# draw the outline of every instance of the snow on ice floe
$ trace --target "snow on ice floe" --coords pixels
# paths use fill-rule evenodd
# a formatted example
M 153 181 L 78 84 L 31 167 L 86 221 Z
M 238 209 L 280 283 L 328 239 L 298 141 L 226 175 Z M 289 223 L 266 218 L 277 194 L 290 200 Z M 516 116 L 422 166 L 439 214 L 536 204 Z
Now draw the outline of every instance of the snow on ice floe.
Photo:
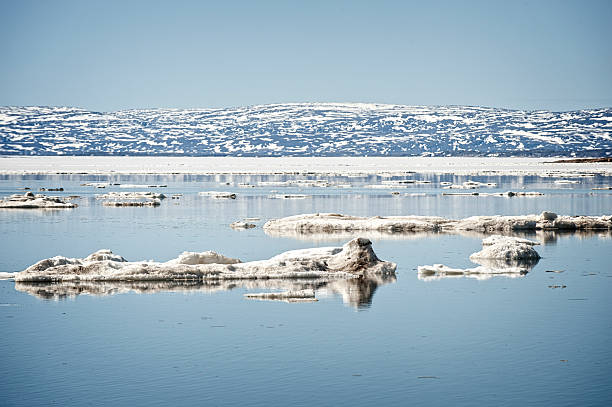
M 83 259 L 69 258 L 58 256 L 40 261 L 21 272 L 14 273 L 13 278 L 18 282 L 57 282 L 80 281 L 158 281 L 191 280 L 195 281 L 286 278 L 358 278 L 371 274 L 393 274 L 397 265 L 393 263 L 379 260 L 372 249 L 370 240 L 357 237 L 341 247 L 331 247 L 296 250 L 286 252 L 265 260 L 242 263 L 237 259 L 232 259 L 213 252 L 195 253 L 184 253 L 178 258 L 162 263 L 151 261 L 129 262 L 107 250 L 98 251 Z
M 65 198 L 35 194 L 31 192 L 27 192 L 24 194 L 15 194 L 0 200 L 0 208 L 23 209 L 47 209 L 75 208 L 79 205 L 73 203 L 67 202 Z
M 265 223 L 263 227 L 266 233 L 270 232 L 276 235 L 301 233 L 306 234 L 334 233 L 340 231 L 354 232 L 371 231 L 381 231 L 393 233 L 430 231 L 431 232 L 446 232 L 469 231 L 488 233 L 520 231 L 555 230 L 569 231 L 580 230 L 612 230 L 612 216 L 559 216 L 551 212 L 544 212 L 539 215 L 509 216 L 496 215 L 492 216 L 476 216 L 456 220 L 433 216 L 385 216 L 363 217 L 331 213 L 302 214 L 279 219 L 272 219 Z
M 418 266 L 418 278 L 424 280 L 432 280 L 450 277 L 468 277 L 480 279 L 486 279 L 496 276 L 518 277 L 526 274 L 536 265 L 540 258 L 534 247 L 540 243 L 526 239 L 496 235 L 483 239 L 483 249 L 469 256 L 470 260 L 480 265 L 476 267 L 461 269 L 439 264 Z

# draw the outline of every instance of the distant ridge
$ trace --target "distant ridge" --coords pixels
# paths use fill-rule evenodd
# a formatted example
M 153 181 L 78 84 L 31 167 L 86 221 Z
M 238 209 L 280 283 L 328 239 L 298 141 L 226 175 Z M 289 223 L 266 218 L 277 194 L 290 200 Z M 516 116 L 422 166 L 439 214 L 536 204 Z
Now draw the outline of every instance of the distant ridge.
M 54 107 L 0 107 L 0 155 L 107 155 L 252 156 L 528 156 L 605 157 L 612 156 L 612 107 L 568 112 L 525 111 L 478 107 L 456 106 L 433 107 L 350 103 L 291 103 L 219 109 L 146 109 L 99 113 L 76 108 Z

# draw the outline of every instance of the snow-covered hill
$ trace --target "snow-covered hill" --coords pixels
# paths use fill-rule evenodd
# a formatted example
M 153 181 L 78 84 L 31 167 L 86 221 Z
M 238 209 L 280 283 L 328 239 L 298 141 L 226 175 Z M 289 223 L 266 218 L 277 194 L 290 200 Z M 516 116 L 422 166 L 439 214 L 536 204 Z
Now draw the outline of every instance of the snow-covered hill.
M 395 156 L 418 155 L 445 156 L 612 156 L 612 108 L 597 109 L 558 113 L 543 111 L 534 112 L 465 106 L 430 107 L 374 104 L 333 103 L 300 103 L 267 105 L 221 109 L 164 109 L 130 110 L 107 113 L 92 112 L 76 108 L 36 107 L 0 107 L 0 154 L 51 155 L 162 155 L 297 156 Z

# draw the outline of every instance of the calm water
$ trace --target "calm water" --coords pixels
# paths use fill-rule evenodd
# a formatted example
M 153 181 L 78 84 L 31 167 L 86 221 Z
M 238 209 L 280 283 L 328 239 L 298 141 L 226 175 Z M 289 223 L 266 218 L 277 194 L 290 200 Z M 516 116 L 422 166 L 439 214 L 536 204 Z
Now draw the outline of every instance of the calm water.
M 339 290 L 318 290 L 319 302 L 295 304 L 246 300 L 242 294 L 266 289 L 242 284 L 221 286 L 123 285 L 84 288 L 89 294 L 77 295 L 61 287 L 16 287 L 13 281 L 0 281 L 0 405 L 171 405 L 467 405 L 610 405 L 612 401 L 612 316 L 612 235 L 608 233 L 532 235 L 546 244 L 536 247 L 543 258 L 524 278 L 418 280 L 415 268 L 419 265 L 441 263 L 456 267 L 469 267 L 468 255 L 480 249 L 480 235 L 371 235 L 378 257 L 398 263 L 397 279 L 354 298 Z M 57 195 L 80 195 L 74 210 L 0 210 L 0 271 L 18 271 L 41 259 L 57 255 L 80 257 L 106 247 L 130 260 L 151 259 L 166 261 L 183 251 L 213 250 L 245 261 L 265 258 L 290 249 L 344 244 L 351 236 L 267 236 L 261 228 L 266 219 L 302 213 L 335 212 L 363 215 L 437 215 L 457 218 L 485 214 L 528 214 L 549 210 L 564 214 L 612 214 L 612 191 L 593 191 L 592 187 L 612 185 L 610 177 L 581 178 L 579 184 L 557 185 L 554 178 L 525 177 L 465 177 L 414 174 L 407 177 L 432 182 L 385 190 L 365 187 L 390 178 L 370 177 L 338 177 L 328 180 L 353 188 L 277 187 L 238 188 L 236 184 L 309 178 L 305 176 L 37 176 L 0 176 L 0 196 L 21 192 L 17 188 L 64 187 Z M 135 190 L 114 186 L 102 190 L 79 185 L 88 182 L 110 182 L 128 184 L 167 184 L 167 188 L 150 189 L 170 195 L 182 192 L 180 200 L 166 199 L 159 208 L 105 208 L 93 196 L 98 193 Z M 440 181 L 460 183 L 468 180 L 497 183 L 499 187 L 476 190 L 482 192 L 541 191 L 541 197 L 441 196 Z M 256 229 L 233 231 L 228 224 L 245 217 L 261 217 Z M 237 200 L 221 200 L 196 196 L 206 190 L 236 191 Z M 308 194 L 306 199 L 270 199 L 276 193 Z M 421 196 L 391 196 L 390 191 L 425 194 Z

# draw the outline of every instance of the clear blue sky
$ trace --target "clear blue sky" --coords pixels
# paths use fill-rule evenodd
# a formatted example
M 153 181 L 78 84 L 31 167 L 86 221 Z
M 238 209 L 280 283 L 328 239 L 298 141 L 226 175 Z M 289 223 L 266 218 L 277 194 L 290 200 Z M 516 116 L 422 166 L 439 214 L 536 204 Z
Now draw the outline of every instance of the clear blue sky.
M 153 107 L 219 107 L 300 101 L 373 102 L 420 105 L 464 104 L 527 109 L 565 110 L 612 105 L 612 0 L 596 1 L 459 1 L 183 1 L 0 0 L 0 105 L 50 105 L 77 106 L 100 111 Z

